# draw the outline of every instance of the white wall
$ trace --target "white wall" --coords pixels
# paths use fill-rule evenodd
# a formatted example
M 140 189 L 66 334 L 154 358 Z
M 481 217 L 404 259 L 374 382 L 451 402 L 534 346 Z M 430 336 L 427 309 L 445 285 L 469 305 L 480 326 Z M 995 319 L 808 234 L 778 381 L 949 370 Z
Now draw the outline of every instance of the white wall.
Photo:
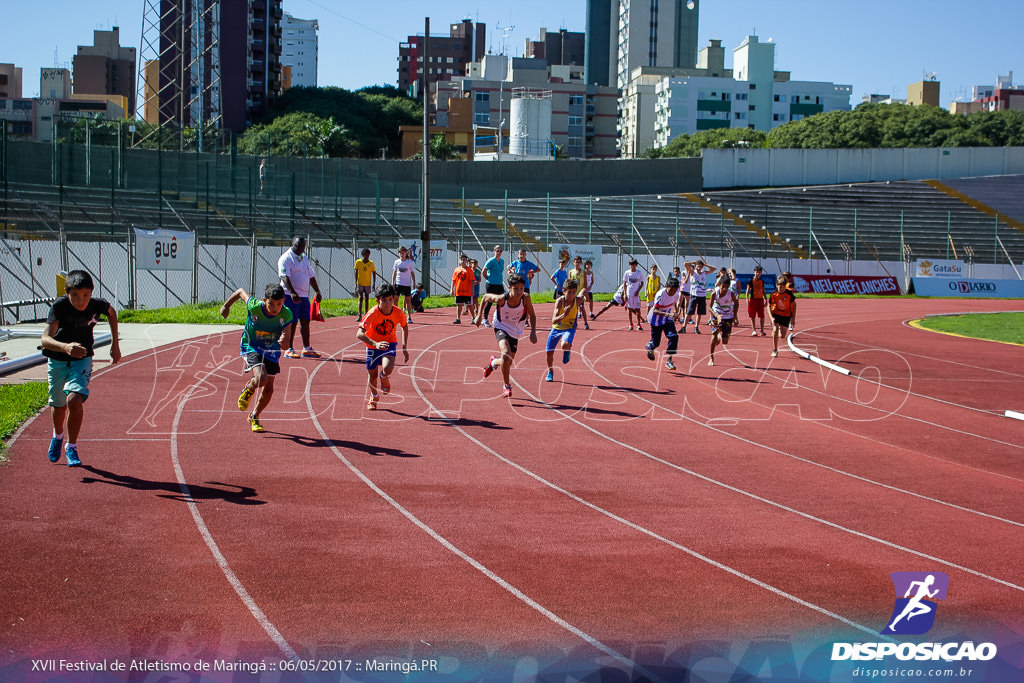
M 998 148 L 873 149 L 814 150 L 792 149 L 706 149 L 702 151 L 704 188 L 760 187 L 806 185 L 823 185 L 840 183 L 947 178 L 1024 173 L 1024 147 Z

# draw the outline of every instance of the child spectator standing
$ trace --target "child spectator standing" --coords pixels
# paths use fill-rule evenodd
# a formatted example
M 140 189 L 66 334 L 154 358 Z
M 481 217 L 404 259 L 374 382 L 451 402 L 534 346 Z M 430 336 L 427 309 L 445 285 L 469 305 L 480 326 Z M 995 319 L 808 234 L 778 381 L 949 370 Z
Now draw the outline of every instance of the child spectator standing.
M 539 266 L 531 261 L 527 260 L 527 253 L 525 249 L 518 250 L 518 259 L 509 265 L 509 275 L 516 274 L 520 275 L 524 278 L 525 286 L 525 293 L 529 295 L 533 278 L 536 273 L 540 272 Z
M 365 316 L 359 327 L 356 337 L 366 345 L 367 349 L 365 365 L 368 373 L 368 381 L 370 396 L 367 406 L 367 410 L 376 410 L 379 399 L 378 388 L 378 376 L 381 394 L 388 394 L 391 390 L 390 378 L 397 354 L 397 328 L 401 327 L 403 331 L 402 349 L 405 362 L 409 361 L 409 354 L 407 349 L 409 333 L 406 315 L 395 303 L 396 295 L 395 288 L 389 284 L 383 284 L 377 289 L 376 296 L 377 304 Z
M 65 295 L 55 301 L 47 315 L 47 325 L 41 336 L 42 353 L 47 359 L 48 386 L 53 432 L 48 451 L 48 459 L 54 463 L 59 462 L 66 429 L 68 443 L 64 449 L 67 465 L 74 468 L 81 465 L 77 443 L 84 417 L 84 402 L 88 398 L 94 351 L 93 329 L 102 315 L 107 317 L 112 335 L 110 353 L 111 363 L 117 363 L 121 357 L 116 311 L 105 299 L 91 297 L 95 286 L 91 277 L 86 271 L 76 270 L 69 273 L 65 282 Z
M 464 305 L 468 312 L 471 308 L 472 289 L 475 282 L 473 270 L 468 266 L 468 258 L 465 254 L 461 254 L 459 258 L 459 266 L 454 270 L 452 278 L 451 295 L 455 297 L 457 308 L 457 316 L 453 324 L 461 324 L 461 317 Z
M 475 317 L 480 295 L 480 287 L 482 272 L 476 259 L 470 259 L 470 266 L 473 271 L 474 277 L 474 283 L 472 292 L 472 296 L 469 308 L 471 318 Z
M 233 302 L 241 299 L 246 307 L 246 320 L 241 339 L 240 349 L 244 362 L 244 372 L 253 371 L 253 376 L 246 384 L 237 401 L 239 410 L 246 411 L 256 390 L 262 387 L 255 409 L 248 415 L 251 431 L 260 433 L 265 430 L 259 418 L 273 396 L 275 378 L 280 372 L 281 347 L 279 341 L 283 333 L 293 322 L 292 312 L 285 306 L 286 298 L 284 288 L 279 284 L 271 284 L 266 287 L 264 296 L 262 300 L 252 296 L 243 288 L 236 290 L 221 307 L 220 314 L 227 320 Z
M 686 283 L 689 287 L 689 299 L 686 312 L 687 320 L 683 323 L 682 333 L 685 333 L 686 327 L 692 316 L 694 324 L 694 333 L 701 334 L 700 327 L 701 316 L 705 315 L 707 310 L 706 290 L 706 275 L 715 271 L 714 267 L 707 265 L 701 259 L 694 262 L 685 262 L 684 266 L 687 274 Z
M 747 285 L 745 290 L 747 298 L 747 310 L 752 329 L 751 336 L 757 336 L 758 332 L 756 328 L 757 319 L 760 319 L 761 336 L 767 336 L 764 328 L 765 320 L 765 292 L 762 267 L 759 265 L 754 267 L 753 277 Z
M 643 275 L 637 272 L 638 262 L 634 257 L 629 260 L 629 267 L 623 274 L 623 296 L 628 315 L 629 331 L 633 331 L 633 315 L 637 317 L 636 329 L 643 331 L 642 324 L 640 295 L 644 282 Z
M 651 306 L 653 300 L 655 296 L 661 288 L 661 280 L 658 274 L 658 269 L 657 265 L 652 265 L 649 273 L 646 279 L 645 300 L 648 306 L 648 316 L 650 316 Z
M 567 261 L 563 259 L 559 261 L 557 270 L 549 277 L 555 286 L 554 297 L 556 299 L 562 296 L 565 283 L 569 276 L 566 270 L 567 265 Z
M 581 281 L 581 285 L 583 293 L 583 297 L 589 306 L 590 312 L 590 320 L 595 319 L 593 308 L 593 289 L 595 281 L 595 275 L 593 271 L 593 263 L 590 259 L 584 262 L 584 275 Z M 585 329 L 589 329 L 589 325 L 584 316 Z
M 357 260 L 354 267 L 355 275 L 355 287 L 358 299 L 358 320 L 361 320 L 364 313 L 370 309 L 370 296 L 376 277 L 375 265 L 373 261 L 369 259 L 370 253 L 369 249 L 364 248 L 361 253 L 362 258 Z
M 412 320 L 412 291 L 416 287 L 415 262 L 408 258 L 408 249 L 404 246 L 399 246 L 399 258 L 394 261 L 391 283 L 395 288 L 396 297 L 404 297 L 403 307 L 406 311 L 409 324 Z

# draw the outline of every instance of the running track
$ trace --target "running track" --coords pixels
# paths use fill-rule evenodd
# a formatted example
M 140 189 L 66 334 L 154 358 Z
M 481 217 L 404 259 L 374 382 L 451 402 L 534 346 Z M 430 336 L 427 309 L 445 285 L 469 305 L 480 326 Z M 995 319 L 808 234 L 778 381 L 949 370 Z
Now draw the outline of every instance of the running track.
M 542 382 L 548 305 L 539 305 L 539 344 L 521 341 L 512 401 L 500 397 L 500 376 L 482 381 L 480 368 L 496 347 L 491 330 L 452 326 L 450 310 L 419 315 L 411 329 L 411 352 L 376 414 L 365 411 L 365 372 L 352 318 L 335 319 L 313 330 L 324 359 L 287 362 L 261 435 L 253 435 L 234 404 L 242 384 L 236 334 L 212 335 L 129 357 L 97 373 L 80 443 L 84 469 L 53 466 L 44 457 L 50 429 L 46 412 L 23 429 L 0 473 L 3 621 L 0 680 L 55 680 L 29 670 L 31 658 L 113 657 L 173 661 L 439 657 L 444 674 L 466 680 L 527 670 L 623 670 L 623 680 L 679 670 L 710 654 L 737 662 L 750 643 L 876 641 L 893 607 L 892 571 L 942 571 L 950 577 L 950 592 L 927 639 L 994 640 L 1002 649 L 989 674 L 1020 676 L 1024 622 L 1024 423 L 1002 416 L 1005 409 L 1024 412 L 1022 347 L 945 336 L 911 328 L 906 320 L 943 311 L 1020 309 L 1019 302 L 920 300 L 803 300 L 794 344 L 852 371 L 846 378 L 785 351 L 769 359 L 770 339 L 752 339 L 745 325 L 708 367 L 708 333 L 682 335 L 675 373 L 645 359 L 646 332 L 626 332 L 618 309 L 578 334 L 571 364 L 556 363 L 556 383 Z M 350 673 L 321 680 L 397 680 Z

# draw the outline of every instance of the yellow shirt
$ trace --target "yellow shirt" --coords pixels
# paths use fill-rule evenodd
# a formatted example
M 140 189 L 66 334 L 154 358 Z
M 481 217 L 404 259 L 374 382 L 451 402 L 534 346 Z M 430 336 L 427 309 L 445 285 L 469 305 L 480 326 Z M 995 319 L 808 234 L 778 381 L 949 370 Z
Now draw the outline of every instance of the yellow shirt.
M 578 297 L 573 297 L 571 304 L 559 322 L 553 324 L 552 328 L 556 330 L 563 331 L 571 329 L 575 326 L 578 313 Z
M 568 279 L 574 279 L 578 282 L 579 286 L 578 291 L 580 292 L 584 291 L 584 270 L 574 268 L 569 271 L 568 275 Z
M 373 282 L 373 275 L 375 272 L 375 266 L 373 261 L 371 260 L 365 262 L 361 259 L 358 259 L 355 264 L 355 268 L 357 280 L 357 284 L 360 286 L 372 286 Z

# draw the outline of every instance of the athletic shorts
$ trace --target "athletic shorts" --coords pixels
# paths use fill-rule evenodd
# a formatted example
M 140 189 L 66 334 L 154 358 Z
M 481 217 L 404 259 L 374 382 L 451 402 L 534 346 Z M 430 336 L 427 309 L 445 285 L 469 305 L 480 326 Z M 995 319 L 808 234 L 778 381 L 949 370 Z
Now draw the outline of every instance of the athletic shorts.
M 389 356 L 396 357 L 397 342 L 390 342 L 387 349 L 382 350 L 375 347 L 367 347 L 366 352 L 366 359 L 365 363 L 367 371 L 382 364 L 384 358 Z
M 395 287 L 397 296 L 412 296 L 412 287 L 408 285 L 396 285 Z
M 518 349 L 518 339 L 509 335 L 506 331 L 496 328 L 494 330 L 496 340 L 500 341 L 504 339 L 508 342 L 511 354 L 516 354 Z
M 763 318 L 765 314 L 765 302 L 764 298 L 749 298 L 747 304 L 748 317 L 753 318 Z
M 589 291 L 587 291 L 583 293 L 584 300 L 588 302 L 593 302 L 593 293 Z
M 298 303 L 294 302 L 291 296 L 286 293 L 285 300 L 285 304 L 292 315 L 294 320 L 310 320 L 311 308 L 309 297 L 301 297 Z
M 562 288 L 556 287 L 553 294 L 554 298 L 557 298 L 562 296 L 564 292 Z
M 637 310 L 641 308 L 641 297 L 637 294 L 628 297 L 626 301 L 626 307 L 629 309 Z
M 67 395 L 72 392 L 80 395 L 84 401 L 89 395 L 88 385 L 91 378 L 93 357 L 86 357 L 80 359 L 65 361 L 48 358 L 47 369 L 49 394 L 48 405 L 55 407 L 64 407 L 67 403 Z
M 567 330 L 552 329 L 549 334 L 546 345 L 546 351 L 550 352 L 555 351 L 558 346 L 564 342 L 572 344 L 576 331 L 575 326 Z
M 469 304 L 471 300 L 471 296 L 455 296 L 455 304 Z
M 474 300 L 478 299 L 480 295 L 480 286 L 478 285 L 474 285 L 473 292 L 472 296 Z
M 713 327 L 713 333 L 718 335 L 723 343 L 728 343 L 730 338 L 733 324 L 733 319 L 727 319 L 725 320 L 720 320 L 718 324 Z
M 357 285 L 356 290 L 358 295 L 364 295 L 368 296 L 372 295 L 372 285 Z
M 280 374 L 280 366 L 278 361 L 273 359 L 267 358 L 264 355 L 257 352 L 249 352 L 243 355 L 244 361 L 244 371 L 247 372 L 258 366 L 262 366 L 265 373 L 269 376 Z
M 505 292 L 504 286 L 500 284 L 494 284 L 488 283 L 485 290 L 486 294 L 496 294 L 503 295 Z
M 687 315 L 705 315 L 707 311 L 707 299 L 703 296 L 696 295 L 691 296 L 687 307 Z
M 784 316 L 772 314 L 773 323 L 777 326 L 789 328 L 791 321 L 791 316 Z

